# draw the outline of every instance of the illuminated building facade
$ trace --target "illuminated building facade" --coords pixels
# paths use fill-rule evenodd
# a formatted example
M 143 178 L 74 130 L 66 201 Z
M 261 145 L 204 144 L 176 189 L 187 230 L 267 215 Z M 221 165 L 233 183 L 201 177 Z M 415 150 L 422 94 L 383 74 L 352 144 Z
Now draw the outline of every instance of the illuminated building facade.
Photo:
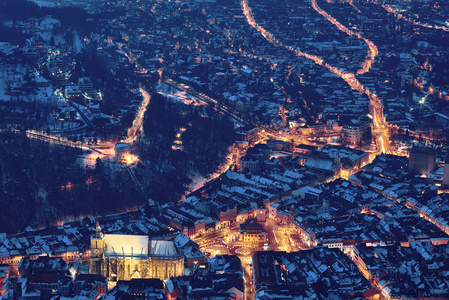
M 124 154 L 131 151 L 131 147 L 129 144 L 120 142 L 116 144 L 114 148 L 115 154 L 115 161 L 119 163 L 122 159 Z
M 413 146 L 410 152 L 409 159 L 409 171 L 415 174 L 426 175 L 435 169 L 436 165 L 436 158 L 435 151 L 430 148 L 422 146 Z
M 67 99 L 71 99 L 75 98 L 80 97 L 82 96 L 82 92 L 80 88 L 79 90 L 79 87 L 75 85 L 65 86 L 65 96 Z
M 357 146 L 365 144 L 371 141 L 371 123 L 362 119 L 354 124 L 348 125 L 343 125 L 341 132 L 341 140 L 342 144 L 346 145 L 350 145 Z
M 164 280 L 174 276 L 180 276 L 184 275 L 184 256 L 180 253 L 175 245 L 174 241 L 156 240 L 150 240 L 148 236 L 140 235 L 104 234 L 101 231 L 101 227 L 97 223 L 91 239 L 91 251 L 90 274 L 100 274 L 111 281 L 130 280 L 133 278 L 156 278 Z
M 240 235 L 239 239 L 242 241 L 249 242 L 268 242 L 268 234 L 261 224 L 257 223 L 257 219 L 253 218 L 255 219 L 250 219 L 246 220 L 243 224 L 240 224 Z
M 443 186 L 448 187 L 449 187 L 449 158 L 446 158 L 443 171 Z
M 261 166 L 259 159 L 252 156 L 247 155 L 240 159 L 241 168 L 242 172 L 247 172 L 256 173 L 260 170 Z

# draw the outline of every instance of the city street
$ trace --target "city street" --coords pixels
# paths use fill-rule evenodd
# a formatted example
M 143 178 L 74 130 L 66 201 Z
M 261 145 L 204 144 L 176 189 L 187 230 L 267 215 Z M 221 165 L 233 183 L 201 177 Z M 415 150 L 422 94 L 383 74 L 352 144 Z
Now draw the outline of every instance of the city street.
M 239 240 L 240 235 L 238 222 L 234 223 L 231 227 L 226 227 L 215 230 L 210 230 L 204 234 L 192 237 L 193 240 L 200 245 L 200 250 L 207 253 L 212 256 L 228 254 L 233 255 L 237 255 L 240 259 L 242 263 L 243 272 L 245 283 L 245 296 L 247 300 L 254 299 L 255 288 L 253 280 L 252 259 L 253 254 L 258 251 L 267 251 L 267 250 L 291 252 L 309 248 L 296 231 L 289 226 L 278 224 L 273 218 L 267 218 L 266 222 L 260 223 L 266 231 L 268 235 L 268 243 L 260 242 L 252 242 Z

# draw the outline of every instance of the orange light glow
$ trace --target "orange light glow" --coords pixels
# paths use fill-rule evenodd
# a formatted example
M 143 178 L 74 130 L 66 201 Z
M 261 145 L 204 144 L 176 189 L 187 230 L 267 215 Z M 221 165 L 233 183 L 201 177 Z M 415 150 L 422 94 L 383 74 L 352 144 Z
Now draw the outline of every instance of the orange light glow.
M 449 28 L 445 26 L 431 25 L 417 21 L 405 16 L 397 11 L 389 5 L 379 1 L 374 0 L 373 3 L 378 4 L 379 4 L 388 12 L 393 14 L 396 18 L 407 22 L 413 24 L 413 25 L 432 29 L 441 30 L 449 32 Z
M 74 186 L 69 180 L 66 185 L 62 186 L 61 185 L 61 190 L 66 190 L 70 191 Z
M 110 148 L 108 149 L 102 149 L 101 152 L 104 156 L 109 156 L 111 157 L 115 155 L 115 151 L 114 148 Z
M 88 164 L 95 164 L 97 159 L 99 158 L 102 159 L 103 157 L 103 155 L 98 153 L 93 153 L 89 154 L 86 158 L 87 165 Z
M 138 162 L 138 157 L 135 155 L 128 152 L 125 152 L 122 156 L 120 163 L 125 164 L 134 164 Z
M 143 100 L 136 115 L 131 127 L 128 129 L 127 136 L 128 136 L 123 142 L 131 144 L 132 143 L 136 140 L 137 136 L 137 134 L 140 130 L 142 126 L 143 118 L 145 113 L 151 97 L 146 91 L 141 88 L 140 90 L 143 96 Z
M 91 176 L 86 180 L 86 184 L 90 186 L 92 184 L 96 182 L 96 179 L 92 176 Z
M 325 11 L 318 6 L 316 0 L 311 0 L 311 4 L 314 9 L 340 30 L 344 32 L 348 35 L 357 37 L 359 39 L 364 40 L 367 45 L 368 45 L 369 51 L 367 55 L 366 59 L 362 64 L 362 68 L 357 71 L 358 74 L 363 74 L 369 71 L 374 60 L 378 53 L 377 47 L 374 43 L 369 40 L 365 38 L 359 33 L 353 31 L 349 29 L 343 25 Z
M 320 57 L 303 52 L 297 48 L 285 44 L 279 40 L 271 33 L 257 23 L 253 17 L 251 9 L 248 4 L 248 0 L 241 0 L 241 6 L 244 14 L 249 25 L 259 31 L 266 40 L 274 45 L 293 52 L 297 57 L 304 57 L 311 60 L 316 64 L 324 67 L 341 78 L 346 81 L 349 86 L 360 93 L 367 95 L 370 101 L 370 108 L 373 118 L 374 131 L 376 135 L 375 139 L 377 144 L 378 152 L 391 153 L 390 144 L 390 137 L 387 123 L 383 115 L 383 110 L 381 102 L 377 95 L 364 87 L 357 79 L 354 73 L 344 72 L 339 69 L 328 64 Z M 324 16 L 341 30 L 360 39 L 362 39 L 368 44 L 370 51 L 362 69 L 358 70 L 357 74 L 362 74 L 368 71 L 374 58 L 377 54 L 377 48 L 374 44 L 357 33 L 351 31 L 345 27 L 328 14 L 319 8 L 316 4 L 316 0 L 311 0 L 312 5 L 318 12 Z

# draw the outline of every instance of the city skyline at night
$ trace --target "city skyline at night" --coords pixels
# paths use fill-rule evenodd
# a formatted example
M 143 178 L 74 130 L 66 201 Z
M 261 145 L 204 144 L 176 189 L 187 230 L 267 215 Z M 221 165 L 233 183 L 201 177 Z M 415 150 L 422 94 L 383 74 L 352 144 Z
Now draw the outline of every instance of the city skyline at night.
M 444 0 L 172 0 L 3 0 L 0 4 L 0 148 L 0 206 L 0 298 L 5 299 L 240 299 L 449 299 L 449 145 L 449 7 Z

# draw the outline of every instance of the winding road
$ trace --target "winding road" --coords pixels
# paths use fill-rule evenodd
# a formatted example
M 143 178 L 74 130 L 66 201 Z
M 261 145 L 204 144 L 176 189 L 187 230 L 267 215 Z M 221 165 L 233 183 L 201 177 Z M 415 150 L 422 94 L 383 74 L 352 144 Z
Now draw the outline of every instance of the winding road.
M 266 40 L 274 45 L 291 51 L 298 57 L 304 57 L 311 60 L 316 64 L 327 68 L 330 72 L 335 74 L 346 82 L 352 89 L 368 96 L 370 103 L 370 109 L 373 119 L 373 131 L 377 146 L 378 153 L 392 153 L 390 145 L 390 137 L 388 125 L 383 115 L 383 110 L 381 102 L 377 95 L 364 87 L 357 79 L 354 73 L 349 72 L 345 72 L 327 63 L 320 57 L 303 52 L 299 49 L 285 44 L 281 41 L 276 39 L 274 35 L 256 22 L 253 16 L 247 0 L 241 0 L 241 6 L 244 14 L 249 25 L 250 25 L 262 34 Z M 341 29 L 346 28 L 328 14 L 316 6 L 329 21 L 340 24 L 337 28 Z M 373 44 L 372 44 L 369 57 L 377 55 L 377 47 Z M 371 59 L 368 59 L 365 64 L 364 68 L 359 72 L 363 72 L 369 69 Z M 367 44 L 372 43 L 368 40 L 363 38 L 360 34 L 358 35 L 349 30 L 345 33 L 355 34 L 355 36 L 364 39 Z M 317 0 L 311 0 L 313 4 Z
M 364 37 L 359 33 L 349 29 L 338 21 L 333 17 L 325 11 L 319 7 L 316 0 L 310 0 L 312 7 L 321 15 L 334 25 L 340 30 L 344 32 L 350 36 L 354 36 L 363 41 L 367 44 L 369 49 L 367 57 L 363 64 L 362 63 L 363 67 L 357 71 L 357 74 L 363 74 L 369 72 L 375 57 L 377 56 L 378 52 L 377 46 L 371 41 Z
M 392 14 L 398 19 L 407 22 L 416 26 L 432 29 L 438 30 L 442 30 L 448 32 L 449 32 L 449 27 L 445 26 L 432 25 L 411 19 L 411 18 L 405 16 L 399 12 L 389 5 L 384 3 L 385 2 L 379 3 L 381 2 L 377 0 L 373 0 L 375 1 L 371 1 L 375 4 L 380 5 L 388 12 Z

